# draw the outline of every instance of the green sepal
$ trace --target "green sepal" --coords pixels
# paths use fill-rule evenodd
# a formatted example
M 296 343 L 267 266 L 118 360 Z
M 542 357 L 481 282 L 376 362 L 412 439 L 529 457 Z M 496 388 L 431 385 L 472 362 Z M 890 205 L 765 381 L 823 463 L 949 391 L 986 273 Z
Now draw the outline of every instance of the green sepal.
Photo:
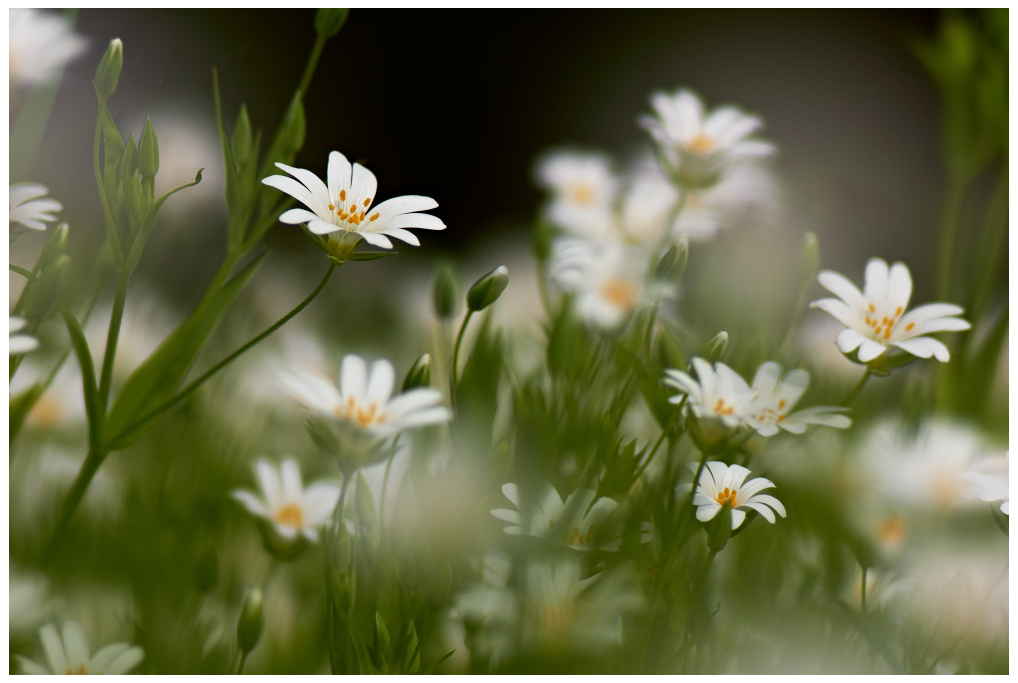
M 395 255 L 398 252 L 392 251 L 355 251 L 346 256 L 344 260 L 349 261 L 371 261 Z
M 105 408 L 101 405 L 96 382 L 94 365 L 90 350 L 84 333 L 79 323 L 66 307 L 61 306 L 61 312 L 65 320 L 70 336 L 81 370 L 84 400 L 89 427 L 89 435 L 90 445 L 94 447 L 99 444 Z
M 239 110 L 238 117 L 233 130 L 232 149 L 234 159 L 238 166 L 243 166 L 250 158 L 254 151 L 253 142 L 253 131 L 249 115 L 245 105 L 242 103 Z
M 426 353 L 417 360 L 406 375 L 402 386 L 401 393 L 405 393 L 408 391 L 421 387 L 429 387 L 431 383 L 431 355 Z
M 178 187 L 163 195 L 150 207 L 141 224 L 124 267 L 130 272 L 134 270 L 139 262 L 144 246 L 148 239 L 156 217 L 164 202 L 172 195 L 182 190 L 196 185 L 201 182 L 203 169 L 199 169 L 193 182 Z
M 137 439 L 144 432 L 153 417 L 148 414 L 172 397 L 188 372 L 202 346 L 248 281 L 264 260 L 266 253 L 262 253 L 219 290 L 208 293 L 196 309 L 156 350 L 127 380 L 109 415 L 106 448 L 110 450 L 122 449 Z

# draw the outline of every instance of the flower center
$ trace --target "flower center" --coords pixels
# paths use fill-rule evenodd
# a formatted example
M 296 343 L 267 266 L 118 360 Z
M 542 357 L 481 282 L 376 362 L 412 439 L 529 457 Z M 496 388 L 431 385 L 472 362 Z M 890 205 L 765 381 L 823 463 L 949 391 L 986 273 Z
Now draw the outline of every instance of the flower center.
M 758 414 L 751 416 L 759 422 L 768 424 L 781 422 L 786 418 L 787 413 L 782 411 L 787 404 L 786 399 L 780 399 L 777 404 L 777 408 L 767 407 L 762 408 Z
M 351 396 L 347 400 L 346 406 L 337 406 L 334 413 L 340 418 L 358 424 L 361 428 L 366 428 L 370 426 L 384 423 L 387 417 L 384 411 L 379 410 L 377 404 L 373 402 L 365 406 L 359 404 L 355 398 Z
M 632 285 L 622 280 L 611 280 L 604 284 L 601 290 L 601 294 L 606 301 L 617 308 L 624 310 L 632 308 L 635 303 L 636 297 L 636 292 Z
M 581 183 L 573 186 L 570 190 L 570 196 L 573 201 L 578 204 L 590 204 L 594 198 L 594 193 L 592 188 L 586 184 Z
M 288 503 L 277 510 L 273 517 L 274 521 L 281 525 L 295 529 L 299 529 L 303 527 L 304 523 L 304 517 L 302 509 L 298 503 Z
M 905 525 L 903 520 L 899 517 L 891 517 L 880 523 L 877 529 L 877 535 L 880 540 L 893 545 L 897 545 L 903 540 L 905 533 Z
M 574 527 L 566 541 L 567 545 L 574 546 L 580 546 L 584 545 L 590 541 L 593 535 L 594 525 L 592 524 L 588 527 L 586 535 L 582 532 L 578 528 Z
M 713 408 L 713 412 L 718 415 L 732 415 L 734 412 L 734 407 L 722 398 L 718 398 Z
M 873 303 L 867 304 L 867 314 L 864 319 L 866 324 L 869 328 L 874 339 L 878 341 L 889 339 L 895 327 L 903 312 L 903 306 L 898 306 L 892 315 L 877 315 L 877 309 Z M 910 323 L 905 327 L 905 331 L 909 331 L 914 327 L 915 323 Z
M 87 670 L 86 665 L 83 663 L 79 665 L 77 672 L 73 668 L 68 668 L 65 675 L 85 675 L 88 673 Z
M 727 503 L 730 502 L 733 509 L 737 506 L 736 490 L 730 490 L 727 486 L 724 490 L 718 493 L 715 499 L 717 503 L 723 506 Z
M 334 220 L 332 222 L 349 231 L 357 231 L 362 222 L 371 222 L 377 220 L 380 215 L 377 211 L 369 216 L 365 213 L 372 203 L 372 198 L 365 198 L 359 206 L 356 202 L 347 203 L 347 193 L 345 189 L 340 191 L 338 198 L 338 204 L 329 203 L 328 208 L 331 214 L 338 218 L 338 222 Z
M 710 137 L 702 133 L 699 133 L 685 144 L 685 149 L 690 152 L 703 155 L 711 152 L 715 146 L 714 140 Z
M 29 421 L 40 429 L 46 429 L 58 423 L 61 416 L 61 403 L 46 393 L 35 404 L 29 414 Z
M 566 599 L 547 603 L 539 606 L 534 612 L 534 617 L 540 630 L 549 635 L 556 636 L 563 634 L 573 624 L 575 613 L 575 606 L 571 600 Z

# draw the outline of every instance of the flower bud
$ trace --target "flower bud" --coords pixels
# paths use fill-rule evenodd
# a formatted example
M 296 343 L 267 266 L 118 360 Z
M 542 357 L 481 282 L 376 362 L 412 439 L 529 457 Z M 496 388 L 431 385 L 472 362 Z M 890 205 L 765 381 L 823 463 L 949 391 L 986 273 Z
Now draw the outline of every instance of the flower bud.
M 812 282 L 818 275 L 820 267 L 820 251 L 818 238 L 814 232 L 810 231 L 804 235 L 801 255 L 800 260 L 802 271 L 802 279 L 806 282 Z
M 508 269 L 502 265 L 477 280 L 471 287 L 467 295 L 467 304 L 470 311 L 477 312 L 485 309 L 496 301 L 509 284 Z
M 729 340 L 729 336 L 727 332 L 721 331 L 704 345 L 696 355 L 703 358 L 712 363 L 722 359 L 727 348 Z
M 131 135 L 124 150 L 123 159 L 121 166 L 123 178 L 129 177 L 138 171 L 140 167 L 140 159 L 138 146 L 135 141 L 133 135 Z
M 140 148 L 140 172 L 143 178 L 152 178 L 157 174 L 159 167 L 159 155 L 158 142 L 150 118 L 147 117 L 142 136 Z
M 253 150 L 253 138 L 252 127 L 246 107 L 242 103 L 233 132 L 232 147 L 235 161 L 241 167 L 251 158 Z
M 685 271 L 688 259 L 688 238 L 684 235 L 665 252 L 656 266 L 654 276 L 655 280 L 661 283 L 673 284 L 678 282 Z
M 314 27 L 317 33 L 325 38 L 330 38 L 335 36 L 343 27 L 348 17 L 349 12 L 349 8 L 319 8 L 316 14 L 314 22 Z
M 291 158 L 298 151 L 303 147 L 306 131 L 306 123 L 304 111 L 301 99 L 301 93 L 297 93 L 294 97 L 286 111 L 281 126 L 281 136 L 282 148 L 287 159 Z
M 416 361 L 407 374 L 402 387 L 402 394 L 414 388 L 430 386 L 431 378 L 431 361 L 430 354 L 424 354 Z
M 661 369 L 672 369 L 685 370 L 687 366 L 687 362 L 678 344 L 667 329 L 662 328 L 657 334 L 654 339 L 653 351 L 655 360 Z
M 447 264 L 442 264 L 436 273 L 433 289 L 433 300 L 436 313 L 440 319 L 447 320 L 455 315 L 457 306 L 457 279 L 452 267 Z
M 110 43 L 98 66 L 94 82 L 95 87 L 98 97 L 104 100 L 113 94 L 117 87 L 123 64 L 123 47 L 122 42 L 119 38 L 115 38 Z
M 237 630 L 237 643 L 242 652 L 249 653 L 257 644 L 260 638 L 263 626 L 263 598 L 261 589 L 257 587 L 252 587 L 245 598 L 238 621 Z

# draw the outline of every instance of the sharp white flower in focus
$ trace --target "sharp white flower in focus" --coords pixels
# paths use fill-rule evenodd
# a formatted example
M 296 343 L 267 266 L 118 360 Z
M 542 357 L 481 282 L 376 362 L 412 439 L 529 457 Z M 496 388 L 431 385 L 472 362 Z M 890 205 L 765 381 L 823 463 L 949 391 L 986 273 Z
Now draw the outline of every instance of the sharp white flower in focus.
M 437 389 L 423 387 L 410 390 L 393 398 L 392 393 L 395 377 L 393 366 L 386 360 L 379 360 L 374 363 L 369 374 L 365 360 L 351 353 L 342 360 L 338 387 L 319 375 L 303 372 L 288 372 L 279 374 L 284 386 L 295 398 L 311 411 L 382 437 L 393 435 L 404 429 L 449 421 L 452 415 L 448 408 L 440 405 L 444 395 Z
M 86 637 L 80 626 L 71 620 L 63 624 L 62 639 L 55 626 L 49 624 L 40 628 L 40 635 L 47 664 L 40 664 L 24 657 L 19 657 L 24 673 L 32 675 L 67 674 L 101 674 L 114 675 L 125 674 L 137 666 L 144 658 L 144 650 L 139 646 L 133 646 L 127 643 L 118 643 L 105 646 L 91 656 Z
M 14 316 L 9 316 L 9 355 L 16 355 L 26 353 L 35 349 L 39 346 L 38 340 L 30 335 L 17 333 L 26 326 L 27 322 L 25 319 Z
M 306 223 L 309 231 L 315 235 L 329 235 L 329 253 L 342 257 L 348 255 L 361 237 L 372 246 L 388 249 L 393 247 L 390 236 L 419 247 L 419 239 L 406 228 L 442 230 L 447 226 L 437 217 L 419 212 L 437 208 L 437 202 L 429 197 L 410 195 L 390 199 L 372 208 L 377 188 L 377 180 L 373 173 L 358 163 L 351 164 L 343 154 L 333 151 L 329 157 L 327 184 L 310 171 L 275 163 L 294 178 L 276 175 L 262 179 L 263 183 L 282 191 L 304 204 L 308 209 L 294 208 L 280 215 L 280 222 L 291 224 Z
M 315 483 L 304 489 L 299 467 L 294 459 L 287 459 L 282 462 L 278 472 L 269 462 L 262 460 L 256 461 L 255 470 L 261 490 L 261 497 L 247 490 L 234 490 L 230 495 L 254 515 L 268 520 L 279 535 L 286 539 L 296 539 L 299 534 L 313 542 L 318 540 L 317 528 L 327 521 L 338 503 L 341 491 L 337 486 L 325 483 Z
M 709 362 L 701 358 L 693 358 L 692 363 L 699 380 L 694 379 L 685 372 L 673 369 L 665 369 L 665 383 L 687 395 L 687 407 L 699 418 L 715 418 L 720 420 L 727 426 L 732 428 L 749 423 L 747 409 L 757 395 L 739 374 L 720 361 L 712 368 Z M 679 404 L 683 397 L 678 395 L 669 399 L 670 403 Z
M 795 434 L 802 434 L 810 423 L 845 429 L 851 425 L 851 421 L 847 416 L 838 414 L 848 409 L 840 407 L 816 406 L 794 413 L 790 411 L 802 396 L 809 383 L 809 374 L 803 369 L 790 370 L 782 379 L 782 368 L 778 363 L 767 361 L 758 368 L 751 387 L 756 395 L 746 408 L 749 423 L 763 436 L 771 436 L 778 433 L 780 428 Z
M 495 509 L 490 512 L 495 517 L 511 524 L 503 530 L 509 534 L 525 534 L 545 538 L 556 538 L 569 547 L 583 552 L 595 547 L 592 542 L 596 530 L 600 530 L 604 521 L 617 507 L 617 501 L 604 496 L 595 500 L 596 492 L 587 488 L 581 488 L 570 494 L 564 502 L 555 488 L 550 485 L 530 518 L 528 530 L 524 533 L 524 518 L 521 512 L 519 489 L 514 483 L 507 483 L 502 488 L 503 493 L 516 509 Z M 617 537 L 597 546 L 606 550 L 616 550 L 621 540 Z
M 769 480 L 762 477 L 744 481 L 750 472 L 747 468 L 737 465 L 729 466 L 721 462 L 711 461 L 706 463 L 693 497 L 692 504 L 697 507 L 696 516 L 699 521 L 706 522 L 714 518 L 726 504 L 730 504 L 732 529 L 738 528 L 745 519 L 746 509 L 754 510 L 772 524 L 776 521 L 775 512 L 786 518 L 786 512 L 782 503 L 772 496 L 758 492 L 776 486 Z
M 921 358 L 934 357 L 945 364 L 951 357 L 944 343 L 925 335 L 935 332 L 967 330 L 972 326 L 963 319 L 955 317 L 963 312 L 962 307 L 946 303 L 930 303 L 906 312 L 912 291 L 912 280 L 908 269 L 902 262 L 896 262 L 889 268 L 884 260 L 873 257 L 866 266 L 864 291 L 860 291 L 853 283 L 839 273 L 826 270 L 817 275 L 819 283 L 838 297 L 814 301 L 809 306 L 825 310 L 847 327 L 838 336 L 836 342 L 839 349 L 847 354 L 857 350 L 860 363 L 868 363 L 895 347 Z
M 68 62 L 82 54 L 87 46 L 86 39 L 74 33 L 63 18 L 57 14 L 33 9 L 11 8 L 9 12 L 9 74 L 11 84 L 32 85 L 52 80 L 57 77 Z
M 713 185 L 726 169 L 738 163 L 771 155 L 776 150 L 770 143 L 749 138 L 763 126 L 761 119 L 745 114 L 735 107 L 722 107 L 708 113 L 700 99 L 689 90 L 679 90 L 673 94 L 657 93 L 650 98 L 655 115 L 641 117 L 639 121 L 655 141 L 666 172 L 674 177 L 684 189 L 700 188 Z
M 49 191 L 47 187 L 37 183 L 18 183 L 9 186 L 9 223 L 19 225 L 30 229 L 42 231 L 46 229 L 45 223 L 57 220 L 53 212 L 62 210 L 62 204 L 56 200 L 45 198 Z
M 547 208 L 548 218 L 557 226 L 578 236 L 594 239 L 603 238 L 611 232 L 614 220 L 613 208 L 618 188 L 618 182 L 612 173 L 610 160 L 604 155 L 593 153 L 558 151 L 547 155 L 538 162 L 536 173 L 538 183 L 552 193 L 552 199 Z

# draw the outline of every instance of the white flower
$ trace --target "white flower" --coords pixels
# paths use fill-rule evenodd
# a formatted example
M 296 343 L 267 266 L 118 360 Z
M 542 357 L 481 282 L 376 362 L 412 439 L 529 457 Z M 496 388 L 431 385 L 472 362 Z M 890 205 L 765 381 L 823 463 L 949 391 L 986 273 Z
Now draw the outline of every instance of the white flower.
M 564 503 L 554 486 L 548 486 L 544 496 L 531 516 L 527 534 L 543 538 L 556 538 L 569 547 L 581 551 L 589 550 L 595 547 L 592 542 L 596 529 L 600 538 L 608 538 L 602 534 L 601 528 L 604 521 L 617 507 L 617 501 L 604 496 L 595 501 L 596 491 L 586 488 L 580 488 L 570 494 Z M 509 534 L 524 534 L 524 519 L 521 511 L 519 490 L 516 484 L 509 483 L 502 486 L 502 493 L 515 506 L 516 510 L 498 509 L 490 511 L 495 518 L 511 523 L 503 531 Z M 616 537 L 597 547 L 608 550 L 617 550 L 620 540 Z
M 68 62 L 84 52 L 87 42 L 84 38 L 72 32 L 67 23 L 57 14 L 30 9 L 11 8 L 9 15 L 9 76 L 12 84 L 31 85 L 48 81 L 57 77 Z
M 550 277 L 561 290 L 575 293 L 577 311 L 584 320 L 602 329 L 613 329 L 623 323 L 637 307 L 651 298 L 651 294 L 644 285 L 647 265 L 645 256 L 637 250 L 612 242 L 600 243 L 572 238 L 566 238 L 555 241 L 549 273 Z
M 700 381 L 695 380 L 685 372 L 673 369 L 665 369 L 665 383 L 688 395 L 687 406 L 698 418 L 718 418 L 727 426 L 733 428 L 743 424 L 748 424 L 748 407 L 753 401 L 756 395 L 743 378 L 723 363 L 717 362 L 713 370 L 705 359 L 693 358 L 692 364 Z M 678 395 L 669 399 L 670 403 L 679 404 L 683 397 Z
M 737 163 L 771 155 L 776 150 L 770 143 L 747 138 L 762 127 L 762 122 L 758 117 L 746 115 L 735 107 L 722 107 L 708 114 L 699 98 L 689 90 L 680 90 L 671 95 L 657 93 L 651 96 L 651 104 L 655 111 L 655 116 L 642 116 L 639 121 L 657 143 L 660 157 L 666 166 L 684 188 L 704 187 L 714 184 L 725 169 Z
M 339 376 L 339 388 L 320 375 L 303 372 L 281 373 L 280 376 L 286 389 L 307 408 L 322 415 L 341 421 L 380 436 L 391 436 L 404 429 L 448 421 L 453 416 L 446 407 L 438 405 L 444 397 L 438 389 L 422 387 L 411 390 L 391 398 L 395 378 L 393 366 L 386 359 L 374 362 L 369 375 L 365 361 L 361 357 L 351 354 L 343 358 Z
M 271 464 L 263 460 L 258 460 L 254 466 L 261 490 L 262 498 L 246 490 L 234 490 L 230 495 L 254 515 L 265 519 L 272 523 L 275 531 L 285 539 L 296 539 L 299 534 L 311 541 L 317 541 L 318 535 L 316 528 L 327 521 L 335 508 L 340 496 L 340 489 L 332 484 L 317 483 L 303 489 L 300 470 L 295 460 L 288 458 L 282 462 L 278 474 Z
M 943 363 L 951 358 L 947 347 L 938 340 L 923 335 L 935 332 L 968 330 L 971 326 L 967 321 L 954 317 L 964 312 L 961 307 L 946 303 L 927 304 L 906 312 L 912 289 L 912 280 L 908 269 L 902 262 L 896 262 L 889 269 L 885 260 L 874 258 L 867 263 L 865 274 L 865 288 L 862 292 L 848 279 L 833 271 L 822 271 L 818 276 L 819 283 L 838 297 L 813 301 L 810 306 L 824 310 L 846 326 L 836 339 L 839 350 L 847 354 L 857 350 L 859 362 L 866 363 L 877 358 L 894 346 L 920 358 L 935 357 Z
M 372 208 L 377 188 L 377 181 L 373 173 L 358 163 L 351 164 L 343 154 L 333 151 L 329 156 L 327 186 L 313 172 L 276 163 L 277 166 L 297 179 L 276 175 L 263 179 L 263 183 L 280 190 L 300 201 L 311 210 L 297 208 L 286 211 L 280 217 L 281 222 L 292 224 L 306 223 L 310 232 L 319 235 L 330 235 L 330 248 L 340 256 L 350 252 L 360 238 L 377 247 L 388 249 L 393 247 L 390 236 L 419 247 L 419 239 L 405 228 L 443 230 L 447 226 L 435 216 L 416 212 L 434 209 L 439 205 L 432 198 L 413 195 L 392 198 Z
M 602 238 L 613 229 L 613 208 L 619 183 L 612 174 L 610 160 L 602 154 L 567 151 L 559 151 L 548 154 L 538 162 L 536 174 L 539 184 L 552 192 L 553 196 L 547 208 L 548 217 L 555 225 L 579 236 L 590 238 Z
M 747 468 L 737 465 L 729 466 L 721 462 L 711 461 L 706 463 L 692 500 L 693 505 L 697 506 L 696 515 L 697 519 L 703 522 L 713 519 L 721 510 L 723 505 L 730 504 L 732 529 L 738 528 L 744 520 L 746 515 L 745 509 L 754 510 L 772 524 L 776 522 L 775 512 L 786 518 L 786 511 L 781 502 L 772 496 L 758 492 L 775 486 L 771 481 L 764 478 L 745 479 L 750 472 Z
M 1003 513 L 1009 515 L 1009 483 L 1008 479 L 1009 461 L 1009 450 L 1003 468 L 993 468 L 993 473 L 989 474 L 983 471 L 967 471 L 960 474 L 961 477 L 977 485 L 980 490 L 979 496 L 981 500 L 989 502 L 1003 501 L 999 508 Z M 986 463 L 982 463 L 982 469 L 986 469 Z
M 23 354 L 38 348 L 39 344 L 37 339 L 27 334 L 16 334 L 24 328 L 27 323 L 25 319 L 14 316 L 9 316 L 9 355 L 14 355 Z
M 61 203 L 53 199 L 43 198 L 49 191 L 47 187 L 37 183 L 17 183 L 9 186 L 9 222 L 18 224 L 27 228 L 41 231 L 46 229 L 45 222 L 55 221 L 56 217 L 52 212 L 60 211 L 62 207 Z
M 775 362 L 767 361 L 759 367 L 753 381 L 752 388 L 756 395 L 746 408 L 748 421 L 762 436 L 771 436 L 778 433 L 779 428 L 801 435 L 809 424 L 818 424 L 842 429 L 851 426 L 851 419 L 838 413 L 848 408 L 821 406 L 813 407 L 794 413 L 790 412 L 801 397 L 809 383 L 809 374 L 803 369 L 790 370 L 782 380 L 782 367 Z
M 721 229 L 750 218 L 755 221 L 767 220 L 772 218 L 777 208 L 777 185 L 769 170 L 756 164 L 740 164 L 726 171 L 714 186 L 695 191 L 688 191 L 681 211 L 672 229 L 673 234 L 686 234 L 691 241 L 712 239 Z
M 72 621 L 66 621 L 63 626 L 62 640 L 55 626 L 49 624 L 41 628 L 40 634 L 47 666 L 38 663 L 23 657 L 19 657 L 24 673 L 32 675 L 65 674 L 103 674 L 114 675 L 125 674 L 137 666 L 144 659 L 144 650 L 139 646 L 133 646 L 127 643 L 118 643 L 105 646 L 92 656 L 84 633 L 79 625 Z

